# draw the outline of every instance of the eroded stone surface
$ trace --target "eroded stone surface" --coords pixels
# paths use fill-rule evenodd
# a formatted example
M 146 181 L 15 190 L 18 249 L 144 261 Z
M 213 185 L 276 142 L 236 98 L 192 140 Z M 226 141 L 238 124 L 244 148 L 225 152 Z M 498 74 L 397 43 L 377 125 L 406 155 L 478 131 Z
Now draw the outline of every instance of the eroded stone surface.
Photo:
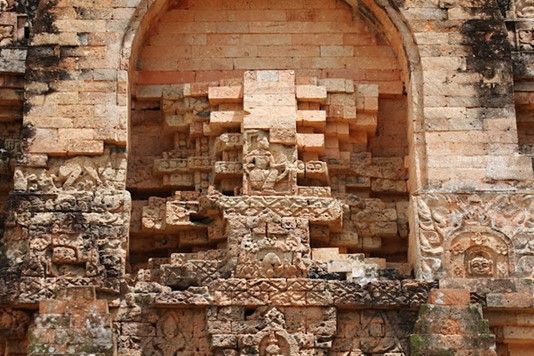
M 113 355 L 379 355 L 438 354 L 527 355 L 534 344 L 532 149 L 532 84 L 524 79 L 532 78 L 532 2 L 456 1 L 387 3 L 340 1 L 33 1 L 0 0 L 0 271 L 0 355 Z

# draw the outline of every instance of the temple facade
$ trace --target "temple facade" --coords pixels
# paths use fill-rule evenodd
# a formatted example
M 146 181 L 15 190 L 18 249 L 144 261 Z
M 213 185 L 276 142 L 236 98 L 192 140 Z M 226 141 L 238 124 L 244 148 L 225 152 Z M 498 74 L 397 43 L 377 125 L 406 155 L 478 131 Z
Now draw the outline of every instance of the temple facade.
M 534 347 L 534 0 L 0 0 L 0 355 L 122 355 L 399 356 L 417 355 L 532 356 Z

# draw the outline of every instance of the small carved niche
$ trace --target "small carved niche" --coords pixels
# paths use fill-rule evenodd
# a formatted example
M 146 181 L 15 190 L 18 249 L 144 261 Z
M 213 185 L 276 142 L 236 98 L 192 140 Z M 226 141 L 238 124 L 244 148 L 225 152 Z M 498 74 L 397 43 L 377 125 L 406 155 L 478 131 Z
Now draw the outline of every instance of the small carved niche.
M 458 233 L 451 239 L 449 255 L 449 259 L 446 264 L 452 273 L 449 275 L 459 278 L 504 278 L 509 276 L 513 271 L 510 258 L 511 250 L 509 244 L 504 236 L 496 232 L 485 229 L 472 228 L 472 229 Z

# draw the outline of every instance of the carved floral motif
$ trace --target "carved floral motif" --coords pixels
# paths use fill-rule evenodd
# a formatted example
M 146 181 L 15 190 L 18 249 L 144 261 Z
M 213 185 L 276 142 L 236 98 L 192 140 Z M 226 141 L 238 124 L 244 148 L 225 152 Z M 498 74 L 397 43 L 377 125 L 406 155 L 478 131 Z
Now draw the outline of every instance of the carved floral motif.
M 418 234 L 419 249 L 421 254 L 421 264 L 419 272 L 423 278 L 430 279 L 448 277 L 473 278 L 501 278 L 511 276 L 532 276 L 531 258 L 532 252 L 526 235 L 532 234 L 534 223 L 533 211 L 534 196 L 526 194 L 495 194 L 489 193 L 478 195 L 443 194 L 421 196 L 416 199 L 419 229 Z

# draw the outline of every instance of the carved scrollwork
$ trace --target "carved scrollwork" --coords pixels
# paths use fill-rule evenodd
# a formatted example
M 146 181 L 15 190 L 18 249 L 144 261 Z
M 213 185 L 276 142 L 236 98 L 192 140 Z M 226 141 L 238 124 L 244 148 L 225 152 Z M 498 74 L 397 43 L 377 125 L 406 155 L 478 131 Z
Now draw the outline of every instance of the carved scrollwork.
M 470 228 L 463 231 L 457 234 L 451 239 L 449 248 L 445 257 L 447 263 L 449 275 L 456 277 L 463 278 L 467 277 L 474 278 L 507 278 L 514 267 L 508 264 L 513 263 L 514 258 L 510 258 L 513 253 L 510 248 L 510 244 L 504 235 L 495 232 L 490 229 Z
M 425 278 L 431 279 L 446 276 L 460 278 L 473 278 L 488 277 L 501 278 L 511 276 L 529 276 L 532 272 L 530 258 L 533 254 L 530 245 L 530 240 L 525 237 L 532 233 L 533 225 L 532 208 L 534 200 L 533 195 L 511 194 L 457 195 L 452 194 L 425 195 L 417 199 L 418 222 L 420 230 L 418 234 L 422 266 L 419 272 Z
M 530 0 L 516 0 L 515 3 L 516 15 L 521 18 L 533 18 L 534 16 L 534 1 Z

